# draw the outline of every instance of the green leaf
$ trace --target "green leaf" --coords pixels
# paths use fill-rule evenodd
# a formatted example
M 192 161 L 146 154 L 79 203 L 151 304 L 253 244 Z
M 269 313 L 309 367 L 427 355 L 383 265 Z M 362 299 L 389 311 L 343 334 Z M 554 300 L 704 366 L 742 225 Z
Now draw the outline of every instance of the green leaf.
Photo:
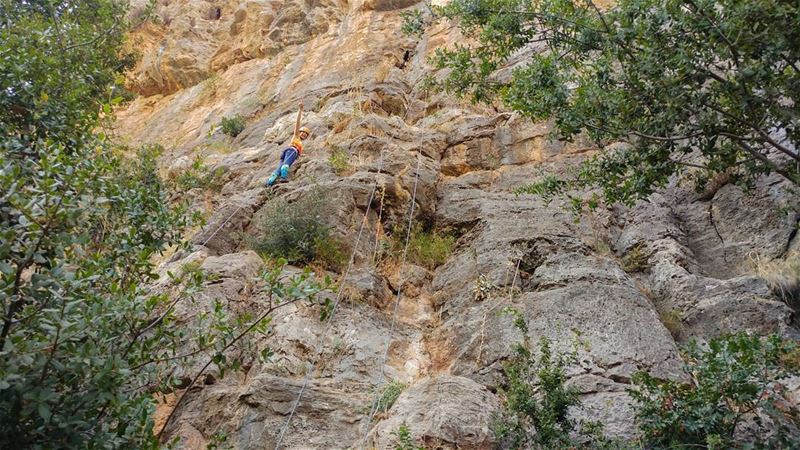
M 45 403 L 39 403 L 37 406 L 37 410 L 39 415 L 45 422 L 49 422 L 51 417 L 52 417 L 51 411 L 49 405 Z
M 3 274 L 10 275 L 14 273 L 15 272 L 14 268 L 10 265 L 3 261 L 0 261 L 0 270 Z

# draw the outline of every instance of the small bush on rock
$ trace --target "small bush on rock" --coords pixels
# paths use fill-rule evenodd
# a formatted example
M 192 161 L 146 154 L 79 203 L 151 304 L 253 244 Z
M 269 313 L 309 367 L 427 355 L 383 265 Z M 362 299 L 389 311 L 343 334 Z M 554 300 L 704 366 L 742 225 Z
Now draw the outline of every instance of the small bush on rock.
M 346 173 L 351 167 L 349 159 L 349 155 L 347 151 L 337 146 L 333 146 L 328 160 L 334 172 L 338 175 L 342 175 Z
M 642 272 L 650 268 L 650 266 L 648 262 L 649 256 L 641 245 L 637 245 L 622 257 L 623 269 L 624 270 L 629 273 Z
M 233 137 L 237 136 L 245 129 L 246 125 L 246 121 L 242 116 L 238 114 L 232 117 L 223 117 L 220 123 L 221 131 L 226 135 Z
M 521 343 L 514 344 L 512 357 L 503 364 L 504 383 L 499 390 L 505 401 L 505 410 L 494 418 L 492 430 L 501 448 L 526 449 L 567 449 L 578 448 L 617 449 L 626 448 L 625 444 L 607 439 L 603 436 L 602 427 L 599 423 L 589 422 L 577 423 L 569 414 L 570 409 L 580 405 L 577 389 L 567 386 L 566 367 L 577 361 L 577 349 L 569 352 L 553 351 L 549 338 L 542 337 L 539 343 L 538 359 L 531 350 L 527 338 Z M 526 336 L 528 329 L 524 317 L 515 308 L 506 308 L 502 311 L 514 319 L 514 325 Z
M 445 262 L 452 252 L 457 238 L 448 232 L 443 232 L 432 229 L 428 230 L 421 223 L 415 223 L 412 227 L 408 242 L 408 252 L 406 257 L 408 262 L 432 270 Z M 393 226 L 390 236 L 381 240 L 378 244 L 379 247 L 377 251 L 378 259 L 389 264 L 398 263 L 405 247 L 407 234 L 407 224 Z
M 406 384 L 396 381 L 391 381 L 385 385 L 381 392 L 380 396 L 377 400 L 374 408 L 376 413 L 385 413 L 390 409 L 407 386 Z
M 271 200 L 265 208 L 259 226 L 261 235 L 251 240 L 250 246 L 256 251 L 269 257 L 286 259 L 293 264 L 302 263 L 306 264 L 316 262 L 331 270 L 338 270 L 346 261 L 343 245 L 331 235 L 331 228 L 324 220 L 326 198 L 322 189 L 315 189 L 291 203 L 282 198 Z
M 411 231 L 411 237 L 408 243 L 408 260 L 417 265 L 432 270 L 444 263 L 453 251 L 453 247 L 456 241 L 455 237 L 449 234 L 440 232 L 433 230 L 427 230 L 417 223 Z M 405 232 L 401 238 L 405 240 Z
M 569 408 L 579 403 L 577 392 L 573 389 L 565 386 L 566 379 L 565 368 L 571 359 L 570 355 L 562 353 L 553 354 L 550 341 L 543 337 L 539 344 L 540 357 L 536 359 L 528 347 L 522 344 L 515 344 L 513 357 L 503 365 L 505 383 L 502 389 L 506 404 L 506 409 L 502 416 L 497 418 L 493 425 L 493 431 L 500 442 L 512 448 L 526 448 L 532 445 L 538 448 L 564 447 L 570 443 L 570 434 L 575 428 L 575 422 L 567 414 Z
M 425 448 L 421 446 L 417 446 L 412 439 L 410 431 L 407 425 L 403 424 L 398 429 L 391 432 L 391 435 L 395 436 L 394 450 L 425 450 Z
M 222 176 L 225 170 L 221 169 L 213 170 L 205 164 L 202 157 L 198 156 L 193 161 L 192 165 L 178 175 L 174 181 L 174 189 L 178 192 L 185 192 L 195 188 L 206 189 L 217 191 L 221 189 L 223 184 Z

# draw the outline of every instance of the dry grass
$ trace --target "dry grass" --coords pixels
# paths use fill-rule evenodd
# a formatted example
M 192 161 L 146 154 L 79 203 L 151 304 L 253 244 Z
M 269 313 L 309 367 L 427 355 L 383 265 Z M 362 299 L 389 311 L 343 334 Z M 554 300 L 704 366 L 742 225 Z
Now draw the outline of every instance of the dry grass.
M 333 133 L 334 134 L 338 134 L 342 132 L 350 123 L 353 117 L 349 116 L 344 116 L 338 121 L 334 124 L 332 129 Z
M 201 83 L 200 93 L 197 97 L 206 99 L 215 95 L 219 87 L 220 83 L 220 77 L 218 73 L 214 73 Z
M 390 62 L 384 61 L 377 69 L 375 73 L 375 80 L 378 84 L 384 82 L 390 71 L 393 66 Z
M 753 252 L 750 253 L 749 257 L 753 272 L 758 276 L 765 280 L 775 295 L 777 296 L 795 311 L 800 311 L 800 254 L 795 252 L 788 255 L 784 259 L 768 260 Z
M 679 338 L 683 330 L 683 316 L 680 310 L 676 309 L 671 309 L 667 310 L 659 311 L 659 318 L 662 323 L 667 329 L 675 340 Z
M 600 240 L 595 240 L 591 245 L 593 250 L 598 254 L 608 256 L 612 255 L 612 250 L 610 246 L 607 242 Z
M 786 354 L 781 357 L 781 362 L 786 366 L 795 370 L 800 369 L 800 346 L 793 349 L 793 350 Z
M 365 122 L 364 121 L 363 125 L 368 135 L 376 137 L 386 137 L 387 135 L 385 131 L 381 128 L 375 125 L 373 121 Z
M 350 303 L 363 303 L 365 300 L 361 291 L 354 287 L 346 284 L 341 289 L 341 297 L 345 302 Z
M 629 273 L 642 272 L 650 268 L 648 261 L 649 260 L 649 256 L 642 245 L 636 245 L 625 254 L 622 259 L 623 270 Z
M 731 182 L 733 170 L 730 169 L 723 172 L 717 173 L 707 180 L 703 187 L 703 192 L 700 194 L 699 199 L 705 201 L 712 199 L 720 189 Z
M 230 142 L 226 139 L 221 140 L 215 140 L 205 143 L 204 149 L 207 154 L 229 154 L 233 152 L 234 148 Z

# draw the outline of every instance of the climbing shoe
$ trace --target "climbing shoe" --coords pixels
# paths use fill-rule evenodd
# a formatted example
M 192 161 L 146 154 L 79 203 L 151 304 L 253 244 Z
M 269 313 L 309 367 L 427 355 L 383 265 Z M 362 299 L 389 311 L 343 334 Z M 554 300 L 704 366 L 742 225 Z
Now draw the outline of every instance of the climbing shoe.
M 282 165 L 280 169 L 280 176 L 285 179 L 288 178 L 289 165 Z
M 277 179 L 277 174 L 275 174 L 273 173 L 268 179 L 265 184 L 267 186 L 272 186 L 275 182 Z

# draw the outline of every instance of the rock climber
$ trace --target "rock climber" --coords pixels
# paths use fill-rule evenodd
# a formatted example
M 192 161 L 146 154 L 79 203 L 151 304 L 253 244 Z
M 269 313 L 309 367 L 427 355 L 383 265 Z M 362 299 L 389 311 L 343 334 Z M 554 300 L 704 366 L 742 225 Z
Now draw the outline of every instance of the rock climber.
M 277 180 L 279 176 L 284 180 L 288 179 L 288 173 L 291 166 L 301 154 L 303 149 L 303 140 L 307 138 L 310 134 L 310 130 L 306 126 L 300 127 L 301 119 L 304 105 L 300 103 L 292 139 L 289 147 L 283 150 L 280 157 L 280 161 L 278 167 L 271 175 L 266 182 L 266 186 L 272 186 Z

